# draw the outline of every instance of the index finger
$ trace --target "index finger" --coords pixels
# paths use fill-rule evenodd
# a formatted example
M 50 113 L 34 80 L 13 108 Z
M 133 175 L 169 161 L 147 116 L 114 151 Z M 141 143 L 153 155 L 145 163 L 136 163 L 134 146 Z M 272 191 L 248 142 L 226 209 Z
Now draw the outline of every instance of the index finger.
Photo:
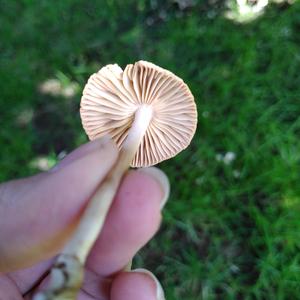
M 50 172 L 24 179 L 13 181 L 0 185 L 0 258 L 0 272 L 6 272 L 28 267 L 38 262 L 49 258 L 57 253 L 74 229 L 89 198 L 114 164 L 119 154 L 114 143 L 108 139 L 100 139 L 89 143 L 94 145 L 93 150 L 83 155 L 72 160 L 61 168 L 57 168 Z

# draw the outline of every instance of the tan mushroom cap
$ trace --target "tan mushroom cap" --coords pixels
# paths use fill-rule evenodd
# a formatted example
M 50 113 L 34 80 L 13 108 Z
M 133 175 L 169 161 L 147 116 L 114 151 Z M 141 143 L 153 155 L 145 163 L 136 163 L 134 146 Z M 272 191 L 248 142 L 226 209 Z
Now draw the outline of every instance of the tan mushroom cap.
M 197 112 L 194 98 L 187 85 L 178 77 L 169 71 L 145 61 L 141 61 L 127 65 L 124 71 L 117 65 L 108 65 L 104 67 L 90 77 L 83 91 L 80 111 L 83 127 L 91 140 L 110 133 L 120 149 L 126 137 L 133 121 L 136 110 L 143 105 L 150 105 L 153 110 L 152 118 L 137 152 L 131 164 L 132 167 L 144 167 L 154 165 L 174 156 L 188 146 L 195 132 L 197 123 Z

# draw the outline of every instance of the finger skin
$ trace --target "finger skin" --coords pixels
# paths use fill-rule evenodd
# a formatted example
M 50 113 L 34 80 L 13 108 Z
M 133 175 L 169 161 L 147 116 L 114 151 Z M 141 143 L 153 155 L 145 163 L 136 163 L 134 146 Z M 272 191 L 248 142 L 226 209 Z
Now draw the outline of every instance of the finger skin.
M 102 142 L 98 140 L 95 150 L 84 156 L 71 162 L 62 168 L 29 178 L 10 182 L 0 185 L 0 272 L 5 272 L 32 266 L 33 264 L 51 257 L 61 248 L 67 238 L 73 230 L 89 198 L 99 184 L 116 161 L 118 153 L 115 143 L 106 140 Z
M 22 294 L 28 291 L 53 262 L 53 255 L 59 252 L 61 245 L 70 233 L 68 228 L 79 219 L 80 213 L 88 201 L 89 197 L 117 158 L 117 150 L 114 144 L 104 141 L 85 145 L 76 150 L 64 159 L 59 165 L 49 172 L 40 174 L 33 177 L 15 181 L 0 185 L 0 217 L 4 216 L 0 220 L 0 238 L 6 238 L 6 245 L 0 243 L 0 271 L 5 271 L 4 266 L 9 270 L 20 269 L 8 274 Z M 103 290 L 108 291 L 104 283 L 110 275 L 114 274 L 124 267 L 134 255 L 156 232 L 160 222 L 160 209 L 163 192 L 157 180 L 145 173 L 138 171 L 131 171 L 125 176 L 109 214 L 102 233 L 97 242 L 88 263 L 94 276 L 92 282 L 88 275 L 84 288 L 90 293 L 103 294 Z M 29 269 L 19 270 L 25 266 L 31 266 Z M 51 239 L 50 230 L 55 238 Z M 9 238 L 14 235 L 14 239 Z M 51 214 L 54 218 L 50 218 Z
M 102 276 L 109 276 L 123 268 L 142 246 L 146 244 L 156 232 L 159 227 L 161 219 L 160 206 L 163 196 L 163 192 L 160 186 L 156 180 L 148 175 L 140 171 L 130 171 L 124 179 L 113 203 L 107 218 L 103 229 L 90 254 L 87 264 L 88 268 Z
M 122 269 L 133 256 L 154 234 L 157 230 L 161 219 L 160 210 L 161 199 L 163 198 L 162 191 L 158 182 L 152 177 L 147 174 L 140 171 L 131 171 L 125 177 L 115 199 L 106 221 L 102 232 L 88 261 L 88 265 L 91 270 L 87 272 L 84 288 L 91 294 L 107 294 L 103 291 L 107 290 L 103 282 L 108 280 L 105 277 L 113 274 Z M 9 274 L 17 283 L 21 292 L 24 293 L 29 290 L 32 286 L 51 264 L 52 260 L 48 260 L 29 269 L 17 271 Z M 89 275 L 93 272 L 93 276 Z
M 150 276 L 148 274 L 135 272 L 121 272 L 112 279 L 106 278 L 101 279 L 94 274 L 88 279 L 89 283 L 82 287 L 78 295 L 78 300 L 90 300 L 94 299 L 109 300 L 164 300 L 163 292 L 158 294 L 158 288 L 156 283 L 154 279 Z M 42 285 L 45 286 L 47 281 L 46 278 Z M 149 271 L 146 272 L 150 273 Z
M 160 205 L 163 197 L 161 188 L 158 182 L 153 178 L 147 174 L 139 171 L 131 171 L 124 178 L 105 222 L 104 227 L 90 255 L 89 256 L 85 272 L 85 277 L 82 294 L 97 297 L 108 297 L 108 293 L 110 285 L 110 279 L 125 266 L 128 262 L 144 244 L 148 242 L 158 229 L 161 220 Z M 18 274 L 18 280 L 24 277 L 21 270 Z M 29 281 L 28 272 L 25 281 Z M 36 277 L 33 273 L 31 278 Z
M 123 272 L 116 277 L 113 281 L 110 294 L 111 296 L 110 300 L 161 300 L 157 299 L 157 295 L 156 286 L 155 282 L 153 281 L 151 277 L 145 274 L 125 272 Z
M 0 274 L 0 300 L 12 299 L 15 300 L 22 300 L 23 298 L 20 293 L 17 287 L 13 281 L 8 277 Z
M 98 151 L 104 148 L 107 143 L 111 143 L 111 137 L 108 135 L 106 135 L 101 138 L 96 139 L 92 141 L 82 145 L 78 148 L 73 151 L 69 154 L 53 168 L 49 172 L 53 172 L 63 168 L 75 161 L 79 159 L 89 155 L 93 152 Z
M 38 281 L 39 283 L 43 277 L 44 278 L 48 274 L 51 267 L 55 260 L 56 259 L 52 258 L 34 265 L 32 267 L 16 271 L 7 273 L 4 275 L 9 276 L 9 277 L 15 284 L 18 290 L 21 294 L 24 294 L 30 290 L 35 286 L 36 286 Z M 1 283 L 0 285 L 0 291 L 1 289 Z

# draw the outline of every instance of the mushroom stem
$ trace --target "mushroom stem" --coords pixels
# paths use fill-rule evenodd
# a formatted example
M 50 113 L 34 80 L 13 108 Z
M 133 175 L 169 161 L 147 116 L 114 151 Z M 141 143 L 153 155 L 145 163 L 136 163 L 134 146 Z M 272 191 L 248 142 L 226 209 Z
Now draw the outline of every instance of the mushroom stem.
M 38 293 L 34 296 L 33 300 L 51 300 L 76 299 L 76 295 L 82 284 L 83 276 L 84 264 L 90 251 L 101 231 L 106 217 L 121 180 L 124 174 L 127 170 L 135 155 L 147 129 L 152 117 L 152 107 L 145 105 L 141 105 L 137 110 L 135 114 L 134 120 L 123 145 L 116 163 L 112 169 L 111 169 L 90 200 L 80 220 L 78 227 L 58 257 L 50 273 L 50 281 L 47 289 Z

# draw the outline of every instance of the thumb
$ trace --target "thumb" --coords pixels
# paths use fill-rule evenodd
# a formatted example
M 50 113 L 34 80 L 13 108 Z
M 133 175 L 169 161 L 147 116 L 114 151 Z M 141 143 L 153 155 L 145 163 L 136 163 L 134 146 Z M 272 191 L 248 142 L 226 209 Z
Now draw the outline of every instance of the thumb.
M 117 146 L 108 138 L 102 138 L 84 145 L 73 152 L 54 168 L 48 172 L 24 179 L 7 182 L 0 185 L 0 272 L 6 272 L 30 266 L 37 262 L 51 257 L 59 250 L 73 230 L 90 196 L 114 164 L 118 155 Z

